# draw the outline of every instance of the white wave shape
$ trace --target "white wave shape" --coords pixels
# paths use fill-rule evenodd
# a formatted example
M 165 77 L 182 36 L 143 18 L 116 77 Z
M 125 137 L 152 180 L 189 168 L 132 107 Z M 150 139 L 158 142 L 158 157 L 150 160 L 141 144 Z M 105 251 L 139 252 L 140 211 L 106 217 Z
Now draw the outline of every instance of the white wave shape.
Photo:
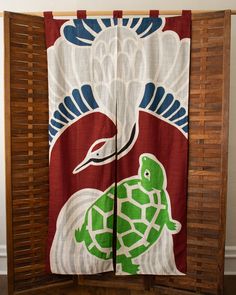
M 57 219 L 56 231 L 50 251 L 50 265 L 52 273 L 63 274 L 92 274 L 113 271 L 113 264 L 112 259 L 106 261 L 99 259 L 88 252 L 84 243 L 77 243 L 74 236 L 76 230 L 81 227 L 84 221 L 86 211 L 102 193 L 101 191 L 93 189 L 84 189 L 77 192 L 71 196 L 62 208 Z
M 84 221 L 86 211 L 96 200 L 102 193 L 101 191 L 93 189 L 84 189 L 77 192 L 71 196 L 62 208 L 59 214 L 57 221 L 56 231 L 51 248 L 50 255 L 50 264 L 52 273 L 65 274 L 93 274 L 111 271 L 113 271 L 113 264 L 112 259 L 108 260 L 99 259 L 89 253 L 84 243 L 76 243 L 74 236 L 75 230 L 81 227 Z M 184 275 L 176 267 L 173 249 L 173 241 L 172 234 L 164 227 L 162 233 L 156 244 L 151 247 L 149 251 L 148 251 L 131 261 L 136 264 L 140 265 L 139 273 L 144 274 L 167 275 Z M 117 264 L 116 275 L 127 275 L 121 268 L 121 265 Z

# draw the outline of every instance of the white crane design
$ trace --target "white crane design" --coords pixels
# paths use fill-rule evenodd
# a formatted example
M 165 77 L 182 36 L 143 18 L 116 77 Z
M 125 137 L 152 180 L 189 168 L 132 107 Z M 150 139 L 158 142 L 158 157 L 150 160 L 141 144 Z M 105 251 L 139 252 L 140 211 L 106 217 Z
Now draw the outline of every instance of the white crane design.
M 92 112 L 101 112 L 110 118 L 117 127 L 117 134 L 109 138 L 99 138 L 92 144 L 84 158 L 73 170 L 74 175 L 90 165 L 101 165 L 111 162 L 116 158 L 121 158 L 130 151 L 135 143 L 139 133 L 139 111 L 145 111 L 171 124 L 177 128 L 187 137 L 188 127 L 187 101 L 188 93 L 189 59 L 188 55 L 189 49 L 189 39 L 180 40 L 177 34 L 172 31 L 156 32 L 146 37 L 148 28 L 137 34 L 140 24 L 139 20 L 132 29 L 132 24 L 124 26 L 112 26 L 105 30 L 101 30 L 100 34 L 96 33 L 96 39 L 87 46 L 78 45 L 68 48 L 68 43 L 63 38 L 53 47 L 57 46 L 57 55 L 61 50 L 70 52 L 67 62 L 68 64 L 64 71 L 63 61 L 55 54 L 55 49 L 48 50 L 48 55 L 52 54 L 57 66 L 62 86 L 57 84 L 58 78 L 49 71 L 50 86 L 49 90 L 50 96 L 54 102 L 50 107 L 49 142 L 52 148 L 58 136 L 75 121 Z M 80 61 L 81 71 L 77 70 L 74 63 L 75 57 Z M 77 38 L 69 41 L 73 43 L 84 43 L 84 39 Z M 157 48 L 152 53 L 149 42 L 155 42 Z M 83 23 L 87 32 L 92 33 L 89 23 Z M 152 61 L 151 65 L 147 60 L 151 55 Z M 68 24 L 61 29 L 68 30 Z M 172 46 L 173 50 L 168 50 L 168 46 Z M 100 19 L 99 26 L 103 27 Z M 65 99 L 60 100 L 63 94 Z

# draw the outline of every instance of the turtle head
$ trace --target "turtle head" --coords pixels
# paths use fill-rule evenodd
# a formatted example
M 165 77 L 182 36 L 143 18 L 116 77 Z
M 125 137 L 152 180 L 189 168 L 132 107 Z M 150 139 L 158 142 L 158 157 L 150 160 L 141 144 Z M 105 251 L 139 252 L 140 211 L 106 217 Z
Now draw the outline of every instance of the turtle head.
M 166 188 L 166 175 L 165 170 L 162 164 L 158 161 L 154 155 L 150 154 L 142 154 L 139 159 L 140 165 L 139 170 L 139 174 L 141 181 L 142 186 L 148 191 L 150 191 L 154 189 L 161 190 Z

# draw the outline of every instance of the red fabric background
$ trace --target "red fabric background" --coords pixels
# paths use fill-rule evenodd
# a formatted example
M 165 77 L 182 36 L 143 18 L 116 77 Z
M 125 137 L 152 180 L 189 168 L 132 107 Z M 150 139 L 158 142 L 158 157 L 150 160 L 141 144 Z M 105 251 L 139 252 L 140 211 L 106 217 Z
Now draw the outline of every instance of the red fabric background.
M 48 250 L 50 249 L 55 232 L 56 220 L 61 208 L 72 194 L 81 189 L 86 188 L 95 188 L 103 191 L 115 182 L 115 164 L 114 162 L 101 166 L 90 166 L 78 174 L 72 174 L 72 171 L 85 156 L 91 144 L 97 139 L 107 137 L 112 137 L 116 131 L 114 124 L 105 116 L 99 113 L 95 113 L 84 117 L 66 129 L 58 139 L 53 148 L 50 163 L 50 212 Z M 173 236 L 174 238 L 174 249 L 177 267 L 181 271 L 185 272 L 186 268 L 186 191 L 188 142 L 181 132 L 171 125 L 151 115 L 141 111 L 139 121 L 139 136 L 134 146 L 130 152 L 119 160 L 117 164 L 118 182 L 123 179 L 138 174 L 139 160 L 139 156 L 143 153 L 150 153 L 155 155 L 165 168 L 167 176 L 167 190 L 169 194 L 172 210 L 172 218 L 181 222 L 182 226 L 181 232 Z
M 180 39 L 186 38 L 190 38 L 191 32 L 191 28 L 189 24 L 190 21 L 191 23 L 191 16 L 187 15 L 182 15 L 184 16 L 168 17 L 166 19 L 166 23 L 163 29 L 163 31 L 172 30 L 176 32 L 179 35 Z M 45 18 L 44 21 L 45 25 L 46 39 L 46 47 L 49 48 L 49 47 L 54 45 L 55 41 L 60 37 L 60 29 L 63 24 L 69 20 L 62 20 L 50 18 Z

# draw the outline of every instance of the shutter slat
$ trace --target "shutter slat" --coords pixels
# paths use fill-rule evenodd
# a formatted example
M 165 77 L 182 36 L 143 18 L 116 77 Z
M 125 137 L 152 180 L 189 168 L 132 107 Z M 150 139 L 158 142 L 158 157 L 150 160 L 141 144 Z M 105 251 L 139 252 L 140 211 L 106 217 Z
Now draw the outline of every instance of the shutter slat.
M 47 273 L 45 268 L 48 219 L 48 141 L 48 115 L 47 66 L 43 18 L 39 17 L 12 13 L 5 13 L 5 34 L 6 83 L 5 87 L 6 93 L 6 132 L 7 168 L 6 175 L 8 180 L 7 187 L 8 242 L 8 262 L 9 284 L 9 294 L 16 294 L 21 291 L 27 294 L 33 294 L 30 290 L 40 287 L 43 294 L 48 287 L 56 286 L 59 282 L 73 284 L 73 276 L 66 276 L 54 275 Z

